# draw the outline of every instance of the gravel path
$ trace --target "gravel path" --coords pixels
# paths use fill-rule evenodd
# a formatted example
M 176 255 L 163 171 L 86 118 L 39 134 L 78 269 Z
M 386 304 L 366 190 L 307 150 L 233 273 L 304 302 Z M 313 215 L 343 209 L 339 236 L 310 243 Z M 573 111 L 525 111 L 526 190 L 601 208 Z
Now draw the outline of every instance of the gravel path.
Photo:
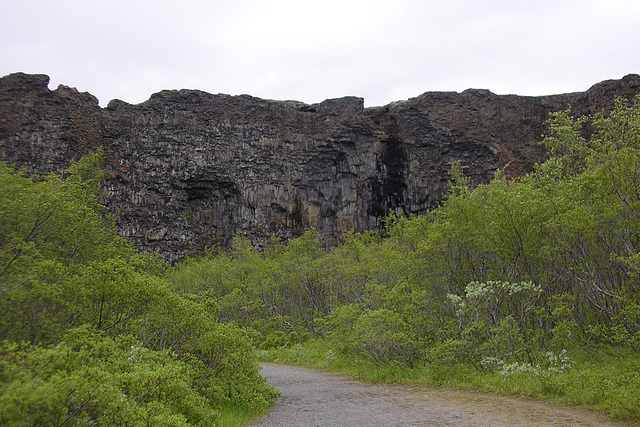
M 335 375 L 313 370 L 272 364 L 262 364 L 262 373 L 282 394 L 270 412 L 252 425 L 262 427 L 287 427 L 414 426 L 622 426 L 631 424 L 615 423 L 600 415 L 589 411 L 517 398 L 508 398 L 477 393 L 421 387 L 369 385 L 345 379 Z

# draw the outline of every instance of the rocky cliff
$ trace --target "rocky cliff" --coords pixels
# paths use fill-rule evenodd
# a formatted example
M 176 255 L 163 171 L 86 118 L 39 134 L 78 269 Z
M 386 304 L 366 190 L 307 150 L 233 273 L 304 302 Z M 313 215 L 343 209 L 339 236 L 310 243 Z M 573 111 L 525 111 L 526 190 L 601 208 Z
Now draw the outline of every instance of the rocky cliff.
M 518 175 L 529 171 L 545 154 L 538 145 L 550 112 L 571 108 L 577 116 L 610 109 L 616 96 L 630 98 L 640 91 L 640 75 L 629 75 L 621 80 L 601 82 L 583 93 L 539 97 L 499 96 L 485 90 L 468 90 L 461 93 L 427 93 L 406 101 L 396 102 L 383 107 L 365 108 L 361 98 L 347 97 L 310 105 L 293 101 L 270 101 L 247 96 L 215 95 L 193 90 L 165 91 L 152 95 L 148 101 L 134 106 L 114 99 L 106 108 L 100 108 L 96 97 L 62 85 L 51 92 L 48 76 L 16 73 L 0 79 L 0 149 L 6 161 L 39 173 L 62 169 L 85 153 L 102 145 L 107 153 L 107 202 L 110 209 L 119 213 L 119 232 L 142 250 L 161 253 L 171 262 L 189 253 L 228 242 L 235 234 L 247 235 L 258 246 L 273 236 L 287 238 L 301 234 L 306 228 L 315 227 L 327 243 L 337 239 L 344 230 L 377 229 L 390 209 L 420 214 L 435 206 L 446 186 L 450 162 L 460 159 L 466 172 L 475 182 L 487 182 L 498 168 L 507 167 L 507 174 Z

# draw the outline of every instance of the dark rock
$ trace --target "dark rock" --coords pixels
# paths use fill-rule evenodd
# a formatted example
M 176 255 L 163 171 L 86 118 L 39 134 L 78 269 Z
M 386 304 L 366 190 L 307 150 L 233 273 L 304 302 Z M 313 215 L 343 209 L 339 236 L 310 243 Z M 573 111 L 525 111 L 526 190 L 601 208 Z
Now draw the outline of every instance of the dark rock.
M 247 235 L 258 246 L 273 236 L 291 239 L 313 225 L 327 243 L 335 242 L 345 230 L 380 229 L 381 220 L 390 210 L 423 215 L 440 200 L 448 181 L 450 162 L 458 160 L 475 183 L 487 182 L 499 167 L 512 176 L 523 175 L 545 156 L 539 144 L 550 112 L 570 108 L 577 116 L 611 109 L 616 96 L 629 98 L 640 92 L 640 75 L 630 75 L 620 80 L 603 82 L 582 93 L 540 97 L 500 96 L 485 90 L 470 89 L 460 93 L 430 93 L 382 107 L 364 109 L 362 98 L 346 97 L 310 105 L 293 101 L 270 101 L 247 96 L 215 95 L 193 90 L 161 91 L 142 104 L 132 105 L 114 99 L 102 110 L 94 96 L 63 86 L 50 92 L 47 76 L 16 73 L 0 79 L 0 148 L 5 160 L 39 174 L 59 170 L 91 150 L 103 145 L 107 156 L 107 206 L 119 215 L 120 234 L 134 242 L 140 250 L 161 253 L 172 262 L 190 253 L 218 245 L 226 245 L 235 234 Z

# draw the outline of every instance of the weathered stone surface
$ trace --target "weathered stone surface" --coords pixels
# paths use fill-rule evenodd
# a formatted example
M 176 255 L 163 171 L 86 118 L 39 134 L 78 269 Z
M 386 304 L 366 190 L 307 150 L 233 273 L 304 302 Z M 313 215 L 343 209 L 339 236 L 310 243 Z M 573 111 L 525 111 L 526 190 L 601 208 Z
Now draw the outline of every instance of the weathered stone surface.
M 610 109 L 616 96 L 630 98 L 640 91 L 640 76 L 630 75 L 621 80 L 601 82 L 584 93 L 539 97 L 499 96 L 485 90 L 468 90 L 461 93 L 430 93 L 382 107 L 364 109 L 361 98 L 347 97 L 310 105 L 292 101 L 273 101 L 244 96 L 215 95 L 193 90 L 165 91 L 152 95 L 148 101 L 134 106 L 114 99 L 104 110 L 93 96 L 65 86 L 49 91 L 47 75 L 13 74 L 0 79 L 0 148 L 6 161 L 39 173 L 62 169 L 88 151 L 103 145 L 107 154 L 107 205 L 119 214 L 120 234 L 134 241 L 141 250 L 161 253 L 172 262 L 191 252 L 227 242 L 235 234 L 245 235 L 258 245 L 275 236 L 286 238 L 299 235 L 313 225 L 329 243 L 346 230 L 376 229 L 390 209 L 419 214 L 434 206 L 445 190 L 450 161 L 461 160 L 467 174 L 476 182 L 487 182 L 497 168 L 506 167 L 507 174 L 518 175 L 529 171 L 534 163 L 543 159 L 543 150 L 538 146 L 549 112 L 570 108 L 577 115 Z

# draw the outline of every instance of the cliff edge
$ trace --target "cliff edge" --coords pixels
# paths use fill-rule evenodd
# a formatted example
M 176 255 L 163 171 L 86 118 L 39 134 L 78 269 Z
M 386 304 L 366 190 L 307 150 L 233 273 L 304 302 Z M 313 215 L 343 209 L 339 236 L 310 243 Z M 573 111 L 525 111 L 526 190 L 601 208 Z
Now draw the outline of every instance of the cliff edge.
M 274 101 L 245 96 L 216 95 L 194 90 L 164 91 L 152 95 L 148 101 L 134 106 L 115 99 L 102 109 L 94 96 L 63 85 L 50 91 L 48 76 L 17 73 L 0 79 L 0 150 L 5 161 L 39 174 L 62 169 L 72 161 L 101 146 L 107 155 L 105 188 L 108 208 L 119 213 L 119 234 L 133 241 L 141 251 L 161 253 L 171 263 L 190 253 L 225 244 L 236 234 L 248 236 L 256 245 L 264 244 L 272 235 L 287 239 L 299 235 L 311 226 L 317 228 L 325 242 L 333 242 L 346 230 L 380 229 L 382 217 L 392 210 L 413 214 L 424 214 L 442 198 L 451 161 L 460 160 L 467 175 L 477 183 L 489 181 L 497 169 L 506 167 L 506 174 L 521 176 L 544 158 L 544 152 L 539 145 L 549 113 L 570 108 L 576 116 L 610 110 L 616 97 L 629 99 L 640 92 L 640 76 L 634 75 L 597 84 L 585 92 L 541 97 L 496 95 L 486 90 L 473 89 L 462 92 L 432 92 L 382 107 L 364 108 L 362 98 L 347 97 L 310 105 L 294 101 Z

